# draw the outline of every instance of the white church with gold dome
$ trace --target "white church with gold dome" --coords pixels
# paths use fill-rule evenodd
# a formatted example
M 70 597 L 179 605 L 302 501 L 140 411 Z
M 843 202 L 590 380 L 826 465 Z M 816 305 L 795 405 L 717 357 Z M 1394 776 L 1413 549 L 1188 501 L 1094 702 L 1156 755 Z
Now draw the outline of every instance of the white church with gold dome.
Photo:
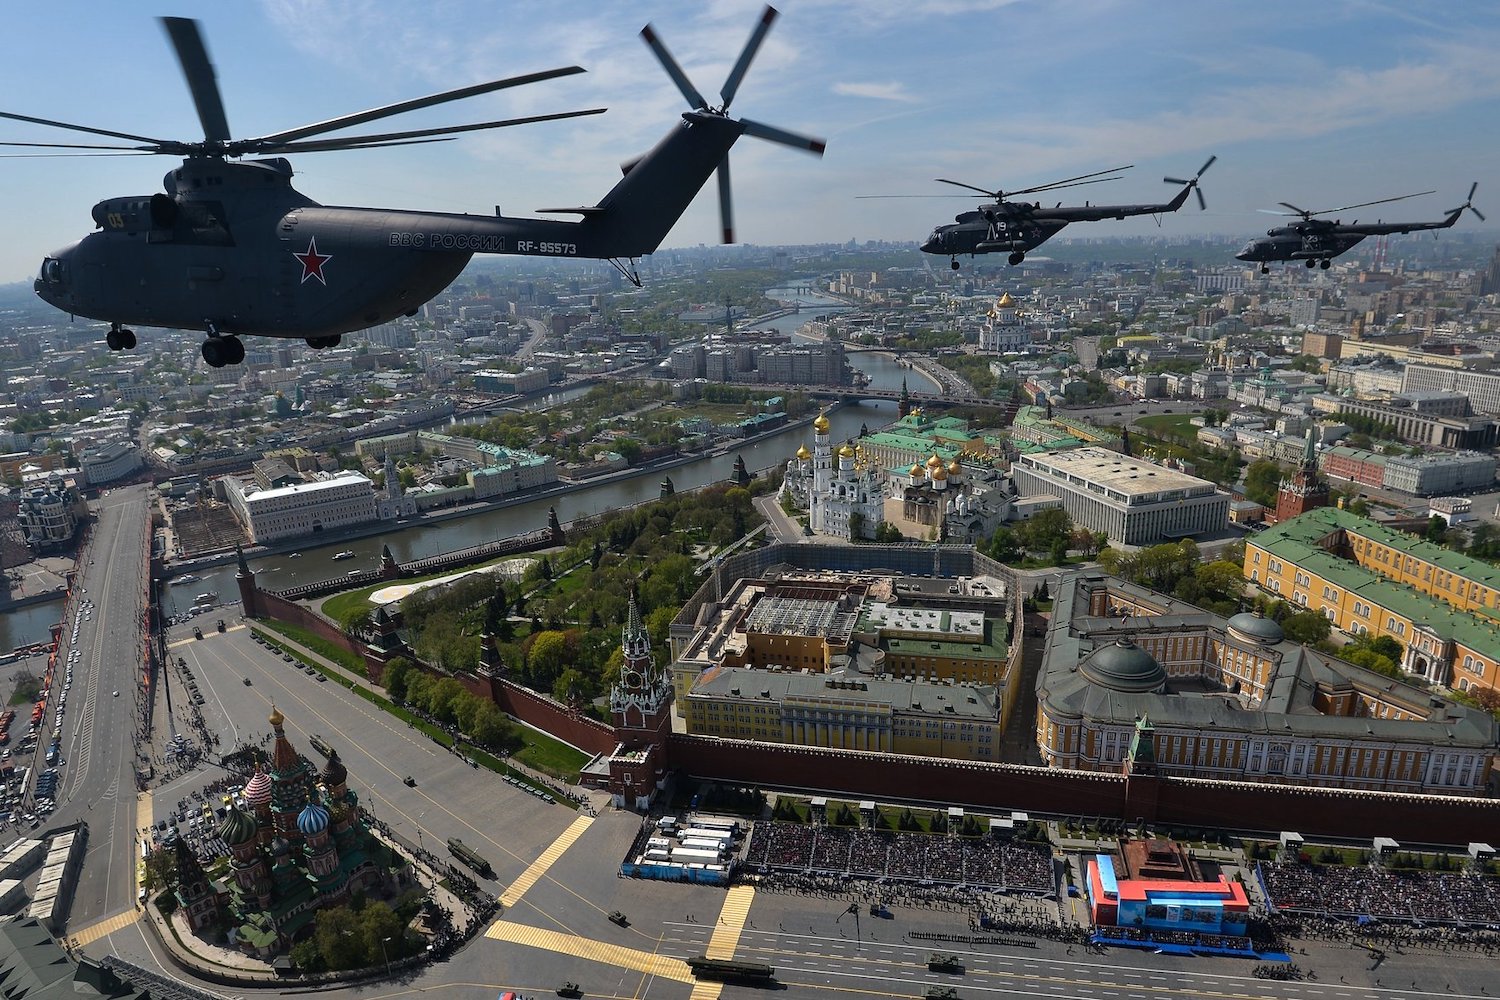
M 851 525 L 857 523 L 860 538 L 873 538 L 884 517 L 884 473 L 865 450 L 847 443 L 836 450 L 831 445 L 829 419 L 821 413 L 814 421 L 814 446 L 811 453 L 804 444 L 787 464 L 782 493 L 795 508 L 807 511 L 811 532 L 852 541 Z
M 989 309 L 984 322 L 979 331 L 979 348 L 980 352 L 1005 353 L 1025 352 L 1031 345 L 1030 333 L 1022 321 L 1017 301 L 1006 291 Z

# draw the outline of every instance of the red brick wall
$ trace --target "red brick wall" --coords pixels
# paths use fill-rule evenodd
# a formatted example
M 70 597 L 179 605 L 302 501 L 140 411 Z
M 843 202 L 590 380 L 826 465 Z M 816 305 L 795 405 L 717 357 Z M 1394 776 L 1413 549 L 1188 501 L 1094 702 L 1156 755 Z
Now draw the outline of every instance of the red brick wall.
M 1133 822 L 1139 817 L 1166 825 L 1271 831 L 1292 830 L 1307 834 L 1364 839 L 1379 835 L 1423 843 L 1462 843 L 1491 840 L 1500 825 L 1500 800 L 1312 789 L 1289 786 L 1136 776 L 1129 802 L 1123 776 L 1010 765 L 937 760 L 676 735 L 668 739 L 668 766 L 690 775 L 747 785 L 827 792 L 852 798 L 916 800 L 942 804 L 1079 816 L 1106 816 Z M 1147 784 L 1155 784 L 1155 815 L 1150 815 L 1151 791 Z
M 490 695 L 503 711 L 588 753 L 597 754 L 612 752 L 618 742 L 612 727 L 572 711 L 559 702 L 500 678 L 495 678 L 492 683 Z
M 856 798 L 924 800 L 934 803 L 1093 816 L 1120 816 L 1125 802 L 1125 782 L 1121 775 L 1052 771 L 1044 768 L 931 759 L 728 740 L 674 734 L 668 738 L 668 766 L 694 776 L 715 778 L 740 784 L 820 790 Z
M 1316 789 L 1293 786 L 1212 781 L 1176 778 L 1160 782 L 1159 811 L 1163 818 L 1179 825 L 1298 831 L 1360 839 L 1386 835 L 1400 841 L 1459 844 L 1492 839 L 1500 824 L 1500 800 Z
M 257 595 L 257 603 L 263 616 L 287 622 L 304 628 L 329 642 L 364 658 L 368 649 L 364 644 L 346 634 L 337 626 L 330 623 L 308 608 L 261 589 Z

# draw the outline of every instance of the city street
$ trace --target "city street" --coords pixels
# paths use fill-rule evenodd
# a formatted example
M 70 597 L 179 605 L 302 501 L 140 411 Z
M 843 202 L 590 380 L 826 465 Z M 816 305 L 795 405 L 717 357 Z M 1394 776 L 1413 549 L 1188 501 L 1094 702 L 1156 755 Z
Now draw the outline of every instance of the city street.
M 138 701 L 145 580 L 146 486 L 120 488 L 95 502 L 97 518 L 69 607 L 63 638 L 68 650 L 74 610 L 85 597 L 95 601 L 91 617 L 80 625 L 77 647 L 82 653 L 77 662 L 63 727 L 61 778 L 57 808 L 45 825 L 50 828 L 86 820 L 90 831 L 68 922 L 77 927 L 133 907 L 136 899 L 135 862 L 137 857 L 135 772 L 137 736 L 141 717 Z M 56 681 L 60 690 L 65 673 L 60 667 Z

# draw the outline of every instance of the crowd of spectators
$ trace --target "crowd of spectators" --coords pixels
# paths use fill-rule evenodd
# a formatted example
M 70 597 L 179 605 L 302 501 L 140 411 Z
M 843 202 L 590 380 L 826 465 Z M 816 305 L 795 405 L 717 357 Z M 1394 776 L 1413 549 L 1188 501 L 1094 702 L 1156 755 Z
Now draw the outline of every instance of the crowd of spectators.
M 761 822 L 753 828 L 745 858 L 747 869 L 762 873 L 814 874 L 967 886 L 1019 893 L 1048 893 L 1055 889 L 1050 850 L 1032 845 L 1013 844 L 991 839 L 908 832 L 890 832 L 779 822 Z
M 1356 868 L 1262 861 L 1259 874 L 1268 900 L 1277 911 L 1354 919 L 1490 926 L 1500 926 L 1500 880 L 1463 873 L 1389 871 L 1369 866 Z

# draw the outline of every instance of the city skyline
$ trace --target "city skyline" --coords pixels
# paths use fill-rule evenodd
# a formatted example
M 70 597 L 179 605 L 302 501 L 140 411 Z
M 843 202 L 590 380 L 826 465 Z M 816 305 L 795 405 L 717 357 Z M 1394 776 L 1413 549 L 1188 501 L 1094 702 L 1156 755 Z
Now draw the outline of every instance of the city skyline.
M 1210 210 L 1186 209 L 1157 228 L 1152 219 L 1075 225 L 1067 236 L 1249 234 L 1276 222 L 1256 211 L 1287 201 L 1314 210 L 1435 188 L 1436 194 L 1358 214 L 1363 221 L 1440 219 L 1478 179 L 1482 211 L 1500 168 L 1500 140 L 1476 125 L 1500 114 L 1500 11 L 1477 2 L 1445 5 L 1438 16 L 1379 3 L 1164 9 L 1128 4 L 931 0 L 919 3 L 782 0 L 782 16 L 745 80 L 731 112 L 829 140 L 824 160 L 746 139 L 732 153 L 737 235 L 745 242 L 788 245 L 875 240 L 915 241 L 976 202 L 968 197 L 859 201 L 856 195 L 945 193 L 934 177 L 1014 189 L 1125 163 L 1137 164 L 1121 181 L 1056 194 L 1067 202 L 1165 202 L 1173 192 L 1161 176 L 1188 176 L 1212 153 L 1221 158 L 1203 182 Z M 496 9 L 464 0 L 424 6 L 422 20 L 375 0 L 264 2 L 200 13 L 234 136 L 252 136 L 494 78 L 576 63 L 589 72 L 389 120 L 390 128 L 415 128 L 606 106 L 603 116 L 473 134 L 449 143 L 292 159 L 299 189 L 321 203 L 528 216 L 539 206 L 593 204 L 619 179 L 619 167 L 663 136 L 686 105 L 636 34 L 647 19 L 711 102 L 756 19 L 760 0 L 597 9 L 576 2 Z M 0 69 L 7 96 L 0 109 L 159 138 L 194 139 L 202 133 L 157 15 L 171 12 L 134 0 L 79 12 L 29 6 L 13 12 Z M 89 209 L 103 198 L 153 194 L 176 159 L 23 157 L 5 158 L 13 236 L 0 255 L 0 284 L 32 277 L 43 255 L 90 232 Z M 663 243 L 666 248 L 713 242 L 718 234 L 716 197 L 704 191 Z M 90 142 L 78 134 L 7 120 L 0 140 Z M 1465 216 L 1456 231 L 1485 225 Z

